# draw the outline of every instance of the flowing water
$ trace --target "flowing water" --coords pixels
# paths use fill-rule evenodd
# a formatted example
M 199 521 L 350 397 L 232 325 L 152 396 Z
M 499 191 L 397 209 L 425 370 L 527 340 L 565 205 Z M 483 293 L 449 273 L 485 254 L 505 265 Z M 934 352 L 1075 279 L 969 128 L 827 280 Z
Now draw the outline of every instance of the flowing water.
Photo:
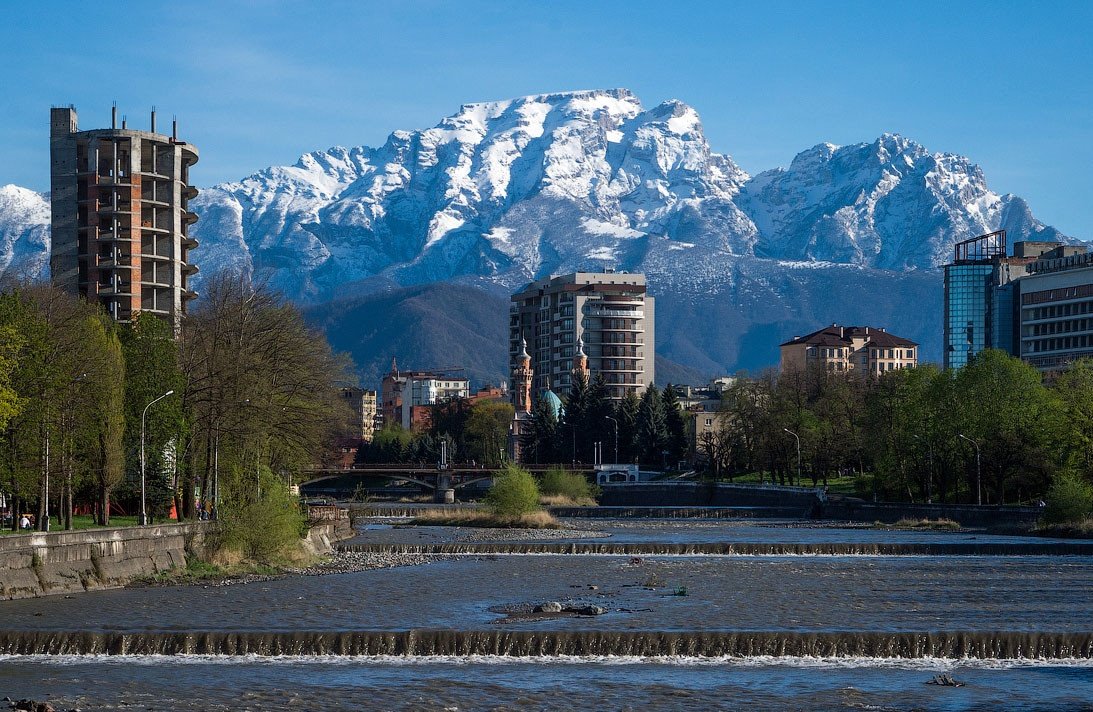
M 445 546 L 462 553 L 414 566 L 321 576 L 296 576 L 241 585 L 141 588 L 0 603 L 0 696 L 50 698 L 58 708 L 174 710 L 383 709 L 950 709 L 1093 709 L 1093 558 L 1065 543 L 973 533 L 910 532 L 727 522 L 629 522 L 598 522 L 566 539 L 531 536 L 540 546 L 593 545 L 643 546 L 662 553 L 639 556 L 533 553 L 527 542 L 489 540 L 492 534 L 445 528 L 365 527 L 351 544 L 382 549 Z M 532 607 L 549 600 L 574 610 L 597 605 L 603 615 L 534 615 Z M 778 554 L 739 555 L 744 544 L 781 547 Z M 963 687 L 926 685 L 938 673 L 950 673 Z M 716 550 L 718 555 L 669 555 L 696 548 Z

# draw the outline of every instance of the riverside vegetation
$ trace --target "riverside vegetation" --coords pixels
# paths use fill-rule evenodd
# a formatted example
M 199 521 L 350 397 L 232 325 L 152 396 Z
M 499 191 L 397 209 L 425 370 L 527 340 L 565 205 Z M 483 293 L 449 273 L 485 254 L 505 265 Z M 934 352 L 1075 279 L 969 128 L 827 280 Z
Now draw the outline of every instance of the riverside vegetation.
M 236 566 L 243 560 L 260 565 L 297 562 L 296 546 L 307 525 L 289 488 L 305 464 L 317 461 L 329 441 L 349 419 L 336 390 L 350 372 L 348 360 L 334 353 L 322 335 L 306 326 L 297 310 L 269 289 L 239 273 L 226 272 L 204 280 L 204 294 L 183 321 L 178 335 L 163 321 L 146 313 L 128 324 L 115 324 L 100 308 L 64 294 L 52 284 L 8 285 L 0 295 L 0 486 L 17 511 L 37 511 L 37 526 L 44 530 L 47 507 L 58 528 L 76 528 L 76 513 L 91 512 L 99 526 L 109 525 L 120 506 L 134 514 L 139 496 L 142 413 L 145 417 L 147 508 L 152 520 L 164 520 L 173 510 L 181 521 L 215 515 L 220 523 L 210 542 Z M 170 390 L 173 394 L 147 406 Z

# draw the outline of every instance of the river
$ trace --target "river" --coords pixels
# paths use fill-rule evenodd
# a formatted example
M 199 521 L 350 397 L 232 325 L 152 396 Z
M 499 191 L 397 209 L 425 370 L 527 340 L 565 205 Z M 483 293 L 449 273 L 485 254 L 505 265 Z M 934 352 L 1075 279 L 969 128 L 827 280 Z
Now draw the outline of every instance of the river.
M 0 695 L 50 700 L 57 708 L 185 710 L 374 709 L 880 709 L 884 710 L 1093 709 L 1093 555 L 594 555 L 479 553 L 477 546 L 505 547 L 490 534 L 445 528 L 402 528 L 375 521 L 352 543 L 370 545 L 442 545 L 456 550 L 422 565 L 321 576 L 295 576 L 240 585 L 141 588 L 2 602 L 3 627 L 0 661 Z M 796 523 L 642 521 L 572 522 L 583 530 L 562 537 L 531 535 L 529 541 L 662 544 L 953 545 L 987 542 L 1019 548 L 1043 540 L 962 532 L 918 532 L 807 526 Z M 535 615 L 531 608 L 549 600 L 574 609 L 597 605 L 603 615 Z M 952 675 L 962 687 L 925 684 L 941 672 Z

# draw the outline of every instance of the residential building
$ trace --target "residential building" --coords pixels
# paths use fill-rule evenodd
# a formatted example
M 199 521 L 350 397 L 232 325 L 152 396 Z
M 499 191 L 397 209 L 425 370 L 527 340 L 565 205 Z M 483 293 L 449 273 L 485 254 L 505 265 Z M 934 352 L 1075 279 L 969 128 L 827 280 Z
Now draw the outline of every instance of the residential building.
M 878 374 L 888 371 L 916 366 L 918 361 L 918 344 L 907 339 L 889 333 L 883 328 L 864 326 L 843 326 L 834 324 L 804 336 L 798 336 L 780 345 L 782 371 L 801 370 L 817 365 L 834 372 L 852 372 Z
M 376 427 L 377 405 L 377 393 L 373 390 L 367 390 L 354 387 L 341 388 L 341 396 L 353 413 L 353 418 L 351 424 L 351 431 L 353 437 L 365 442 L 371 442 Z
M 384 426 L 398 424 L 407 429 L 422 430 L 428 428 L 431 421 L 431 406 L 455 398 L 467 398 L 469 394 L 469 379 L 454 376 L 449 372 L 415 371 L 403 371 L 398 368 L 396 360 L 392 360 L 392 369 L 382 380 L 380 408 Z
M 198 271 L 188 254 L 198 243 L 188 234 L 197 217 L 188 207 L 198 191 L 190 183 L 189 169 L 199 160 L 196 147 L 178 139 L 175 125 L 170 136 L 157 133 L 154 109 L 149 132 L 127 128 L 125 120 L 118 129 L 115 107 L 111 128 L 79 131 L 74 107 L 51 108 L 51 273 L 56 284 L 66 291 L 102 305 L 114 320 L 127 323 L 142 311 L 158 315 L 178 330 L 187 302 L 197 296 L 189 287 L 189 278 Z
M 521 343 L 526 342 L 534 376 L 531 391 L 532 400 L 547 391 L 564 394 L 570 387 L 580 343 L 583 347 L 591 376 L 602 374 L 607 382 L 609 397 L 617 400 L 630 390 L 639 394 L 654 381 L 655 301 L 647 292 L 645 275 L 607 272 L 601 273 L 580 272 L 534 281 L 512 296 L 510 312 L 510 370 L 513 374 L 512 391 L 517 396 L 515 372 L 520 366 Z

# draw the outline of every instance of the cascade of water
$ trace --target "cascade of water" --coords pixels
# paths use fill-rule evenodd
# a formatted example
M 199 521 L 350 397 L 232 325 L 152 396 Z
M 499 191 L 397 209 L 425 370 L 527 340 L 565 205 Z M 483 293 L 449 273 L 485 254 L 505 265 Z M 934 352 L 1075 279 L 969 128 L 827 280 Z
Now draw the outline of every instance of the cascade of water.
M 626 543 L 605 541 L 583 542 L 457 542 L 433 544 L 406 544 L 384 543 L 342 544 L 338 548 L 343 551 L 394 554 L 569 554 L 645 556 L 668 555 L 777 556 L 783 555 L 874 556 L 1093 556 L 1093 542 L 1022 542 L 1002 543 L 980 542 L 920 542 L 894 543 L 878 542 L 846 543 L 842 542 L 784 543 L 775 542 L 689 543 L 655 542 Z
M 316 655 L 373 656 L 453 656 L 490 655 L 524 657 L 537 656 L 575 656 L 812 657 L 1034 659 L 1093 658 L 1093 633 L 973 632 L 729 632 L 450 630 L 414 630 L 406 631 L 282 632 L 222 632 L 68 633 L 27 631 L 0 633 L 0 654 L 221 655 L 297 656 Z

